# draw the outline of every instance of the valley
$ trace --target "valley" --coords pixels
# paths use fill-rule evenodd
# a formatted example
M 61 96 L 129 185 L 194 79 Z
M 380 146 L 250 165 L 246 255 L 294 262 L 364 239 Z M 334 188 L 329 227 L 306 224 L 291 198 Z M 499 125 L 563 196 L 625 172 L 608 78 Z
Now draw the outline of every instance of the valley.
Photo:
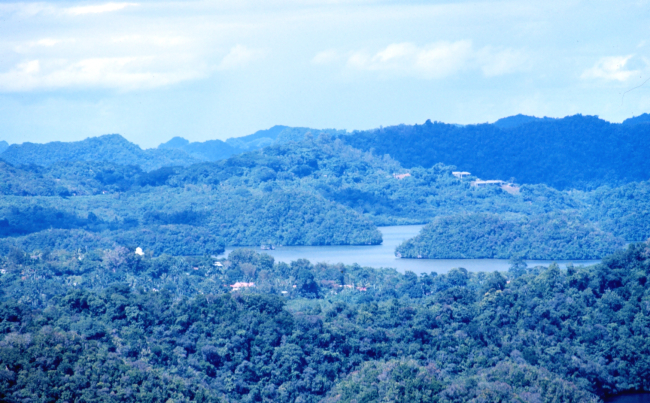
M 400 402 L 537 401 L 593 402 L 650 389 L 648 351 L 650 251 L 650 186 L 643 161 L 630 154 L 620 158 L 585 155 L 540 163 L 544 153 L 562 156 L 567 130 L 600 130 L 592 147 L 611 148 L 609 134 L 631 139 L 620 146 L 644 151 L 647 125 L 643 119 L 618 125 L 579 115 L 562 119 L 540 119 L 518 116 L 475 127 L 429 123 L 356 132 L 277 126 L 240 139 L 189 142 L 179 137 L 147 151 L 115 134 L 69 143 L 8 145 L 0 155 L 0 365 L 0 399 L 31 400 L 242 402 L 351 402 L 385 400 Z M 518 139 L 546 135 L 550 142 L 539 148 L 512 140 L 487 141 L 509 133 Z M 482 144 L 461 144 L 467 136 L 480 136 Z

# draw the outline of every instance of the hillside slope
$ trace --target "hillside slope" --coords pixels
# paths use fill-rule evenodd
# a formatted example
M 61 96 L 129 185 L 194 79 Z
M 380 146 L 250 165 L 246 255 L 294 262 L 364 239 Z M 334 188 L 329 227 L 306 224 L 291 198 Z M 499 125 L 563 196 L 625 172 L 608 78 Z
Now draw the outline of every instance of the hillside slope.
M 268 146 L 302 141 L 309 132 L 313 137 L 317 137 L 322 134 L 335 135 L 343 135 L 347 132 L 330 129 L 315 129 L 303 127 L 292 127 L 277 125 L 265 130 L 260 130 L 250 135 L 236 138 L 230 138 L 225 141 L 217 140 L 210 140 L 203 142 L 191 142 L 181 137 L 175 137 L 165 143 L 158 146 L 158 149 L 176 149 L 184 151 L 198 159 L 206 161 L 213 161 L 222 160 L 235 155 L 264 148 Z
M 497 179 L 508 180 L 514 177 L 518 183 L 538 184 L 542 183 L 558 189 L 585 188 L 606 184 L 613 185 L 650 179 L 650 160 L 646 157 L 650 149 L 650 124 L 613 124 L 593 116 L 574 115 L 560 119 L 532 120 L 525 123 L 526 117 L 513 119 L 507 129 L 494 124 L 487 124 L 460 126 L 428 121 L 421 125 L 402 125 L 355 133 L 340 138 L 351 146 L 364 150 L 374 149 L 378 155 L 389 154 L 407 168 L 417 166 L 430 167 L 438 163 L 453 165 L 483 179 Z
M 537 216 L 553 212 L 574 212 L 583 223 L 591 222 L 595 227 L 632 242 L 650 238 L 649 182 L 630 183 L 620 187 L 602 188 L 590 192 L 558 191 L 543 185 L 523 185 L 511 193 L 498 186 L 475 187 L 470 184 L 477 177 L 455 178 L 452 173 L 457 168 L 440 164 L 427 169 L 418 167 L 407 170 L 392 158 L 354 149 L 337 139 L 326 136 L 301 141 L 275 145 L 214 162 L 204 162 L 184 167 L 165 167 L 147 172 L 137 167 L 105 162 L 59 162 L 46 167 L 32 165 L 16 166 L 0 161 L 0 196 L 0 203 L 23 210 L 44 201 L 34 196 L 52 198 L 51 207 L 82 211 L 83 217 L 91 211 L 102 217 L 94 204 L 105 198 L 127 198 L 104 219 L 109 221 L 135 216 L 141 221 L 151 205 L 153 193 L 164 194 L 160 211 L 172 212 L 183 210 L 178 203 L 189 203 L 187 211 L 208 205 L 201 198 L 204 191 L 221 199 L 220 205 L 213 206 L 222 217 L 225 210 L 234 213 L 219 224 L 233 223 L 232 229 L 221 234 L 228 244 L 250 245 L 268 242 L 288 244 L 279 234 L 280 222 L 268 222 L 264 214 L 270 194 L 308 194 L 316 198 L 304 199 L 306 210 L 297 205 L 291 208 L 310 216 L 325 219 L 329 211 L 338 211 L 344 216 L 360 214 L 377 225 L 387 225 L 428 223 L 437 217 L 468 213 L 512 214 Z M 299 239 L 289 243 L 367 243 L 366 236 L 355 236 L 347 240 L 327 230 L 334 237 L 321 241 L 312 240 L 308 228 L 302 228 Z M 253 229 L 244 229 L 244 221 L 235 218 L 238 214 L 256 218 L 249 222 L 274 232 L 258 233 Z M 69 204 L 60 198 L 88 198 L 88 205 Z M 366 224 L 353 218 L 352 227 L 361 235 Z M 177 202 L 170 194 L 182 189 L 186 192 Z
M 644 114 L 630 118 L 627 119 L 622 122 L 623 125 L 630 125 L 645 124 L 650 123 L 650 114 L 646 113 L 642 113 Z
M 494 122 L 493 125 L 502 129 L 509 129 L 529 123 L 547 121 L 551 121 L 555 119 L 546 117 L 542 118 L 537 118 L 537 117 L 520 114 L 503 118 L 502 118 Z
M 517 257 L 526 259 L 553 260 L 582 260 L 599 259 L 616 251 L 626 245 L 623 240 L 601 230 L 590 223 L 585 223 L 573 216 L 565 214 L 538 215 L 531 217 L 522 216 L 509 218 L 491 214 L 465 214 L 435 218 L 433 222 L 423 228 L 417 236 L 406 241 L 397 247 L 395 255 L 405 258 L 446 259 L 509 259 Z
M 71 161 L 104 161 L 116 163 L 122 165 L 136 165 L 147 171 L 166 166 L 184 166 L 201 161 L 180 150 L 150 149 L 144 150 L 117 134 L 110 134 L 97 137 L 88 138 L 82 141 L 74 142 L 53 142 L 42 144 L 31 143 L 13 144 L 0 154 L 0 158 L 14 165 L 25 165 L 34 164 L 42 166 L 48 166 L 58 162 Z

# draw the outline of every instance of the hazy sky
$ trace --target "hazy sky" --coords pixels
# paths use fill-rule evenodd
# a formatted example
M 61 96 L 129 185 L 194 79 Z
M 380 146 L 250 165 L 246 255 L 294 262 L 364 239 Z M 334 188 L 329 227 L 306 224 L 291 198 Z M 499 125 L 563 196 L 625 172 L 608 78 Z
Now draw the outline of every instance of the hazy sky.
M 650 1 L 643 1 L 416 1 L 326 0 L 137 1 L 131 2 L 25 2 L 0 4 L 0 139 L 11 143 L 78 140 L 107 133 L 119 133 L 144 147 L 152 147 L 177 135 L 196 141 L 245 135 L 277 124 L 354 130 L 405 123 L 421 123 L 428 119 L 462 124 L 487 122 L 518 113 L 557 117 L 581 113 L 619 122 L 628 117 L 650 111 L 650 83 L 634 89 L 650 78 Z

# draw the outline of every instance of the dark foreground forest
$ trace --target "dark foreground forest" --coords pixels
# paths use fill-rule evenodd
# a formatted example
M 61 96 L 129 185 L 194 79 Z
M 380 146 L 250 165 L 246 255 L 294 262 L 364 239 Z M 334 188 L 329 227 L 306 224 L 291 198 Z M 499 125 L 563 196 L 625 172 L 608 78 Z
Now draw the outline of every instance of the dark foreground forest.
M 54 252 L 30 256 L 16 249 L 1 259 L 0 352 L 0 398 L 4 401 L 64 401 L 167 402 L 171 401 L 348 402 L 394 401 L 399 402 L 590 402 L 618 392 L 650 390 L 650 243 L 636 243 L 591 267 L 528 267 L 521 261 L 514 261 L 508 273 L 469 273 L 460 267 L 442 275 L 422 275 L 354 266 L 315 264 L 302 259 L 288 264 L 274 262 L 270 256 L 237 249 L 226 261 L 205 257 L 141 256 L 125 248 L 106 251 Z

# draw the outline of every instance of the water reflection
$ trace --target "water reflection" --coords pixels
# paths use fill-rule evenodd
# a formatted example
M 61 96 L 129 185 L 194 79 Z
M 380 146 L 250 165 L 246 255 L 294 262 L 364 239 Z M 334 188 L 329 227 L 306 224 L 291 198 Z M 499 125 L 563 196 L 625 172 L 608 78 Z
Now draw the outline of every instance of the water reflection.
M 352 264 L 357 263 L 362 266 L 375 267 L 387 267 L 394 268 L 401 272 L 409 270 L 418 274 L 435 272 L 444 273 L 455 267 L 463 267 L 470 271 L 478 272 L 499 271 L 506 271 L 509 266 L 508 260 L 500 259 L 400 259 L 395 257 L 394 252 L 396 247 L 402 242 L 418 234 L 423 225 L 411 225 L 407 226 L 400 226 L 378 227 L 383 236 L 383 244 L 370 246 L 302 246 L 280 247 L 274 250 L 263 251 L 273 256 L 276 260 L 289 263 L 301 258 L 308 259 L 313 263 L 324 262 L 333 264 L 337 263 Z M 569 263 L 576 265 L 584 264 L 585 265 L 597 263 L 599 261 L 579 261 L 556 261 L 563 268 Z M 529 267 L 540 265 L 549 265 L 551 261 L 527 261 Z M 226 248 L 227 255 L 234 248 Z

